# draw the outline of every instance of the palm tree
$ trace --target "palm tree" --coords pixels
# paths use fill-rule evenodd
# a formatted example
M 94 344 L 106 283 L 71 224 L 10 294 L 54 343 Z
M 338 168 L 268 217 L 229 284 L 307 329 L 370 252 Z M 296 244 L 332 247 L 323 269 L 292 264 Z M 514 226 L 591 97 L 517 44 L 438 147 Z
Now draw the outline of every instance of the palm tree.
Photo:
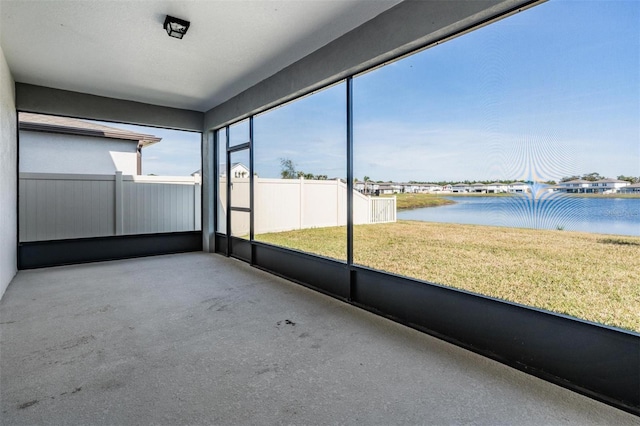
M 365 175 L 364 178 L 364 193 L 366 194 L 368 193 L 367 188 L 367 182 L 370 181 L 370 177 Z

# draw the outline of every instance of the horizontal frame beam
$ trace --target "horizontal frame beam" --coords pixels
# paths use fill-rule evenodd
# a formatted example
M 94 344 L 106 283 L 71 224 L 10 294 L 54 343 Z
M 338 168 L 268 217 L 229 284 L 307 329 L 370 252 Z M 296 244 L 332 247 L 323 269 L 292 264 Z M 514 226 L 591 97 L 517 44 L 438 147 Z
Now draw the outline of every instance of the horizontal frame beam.
M 16 109 L 19 111 L 63 116 L 68 117 L 125 123 L 146 126 L 150 126 L 197 132 L 202 132 L 204 116 L 202 112 L 181 109 L 111 98 L 23 83 L 16 83 Z
M 186 232 L 130 235 L 31 242 L 18 243 L 18 269 L 30 269 L 93 262 L 123 259 L 156 255 L 198 251 L 202 251 L 202 231 L 190 231 Z

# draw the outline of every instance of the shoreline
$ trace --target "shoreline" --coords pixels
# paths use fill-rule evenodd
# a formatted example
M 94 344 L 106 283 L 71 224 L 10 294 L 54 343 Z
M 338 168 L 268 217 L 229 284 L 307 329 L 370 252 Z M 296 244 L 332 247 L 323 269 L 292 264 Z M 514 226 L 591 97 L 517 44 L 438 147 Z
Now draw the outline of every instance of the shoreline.
M 608 199 L 612 198 L 629 199 L 640 199 L 640 194 L 605 194 L 573 193 L 547 193 L 553 196 L 573 198 L 597 198 Z M 496 193 L 498 194 L 490 193 L 442 193 L 438 194 L 423 194 L 438 197 L 494 197 L 498 198 L 507 197 L 519 197 L 533 195 L 530 193 Z
M 389 198 L 395 196 L 396 198 L 396 207 L 397 211 L 411 210 L 423 208 L 438 207 L 448 205 L 457 204 L 456 202 L 445 198 L 435 196 L 431 194 L 409 193 L 400 193 L 402 194 L 384 195 L 381 197 Z
M 398 194 L 380 196 L 388 198 L 395 196 L 397 201 L 397 211 L 403 211 L 423 208 L 438 207 L 448 205 L 457 204 L 457 202 L 447 197 L 458 198 L 516 198 L 521 197 L 531 198 L 531 193 L 500 193 L 496 194 L 480 193 L 442 193 L 438 194 L 424 193 L 400 193 Z M 565 194 L 567 193 L 557 194 L 549 193 L 550 196 L 557 197 L 595 199 L 640 199 L 640 194 Z

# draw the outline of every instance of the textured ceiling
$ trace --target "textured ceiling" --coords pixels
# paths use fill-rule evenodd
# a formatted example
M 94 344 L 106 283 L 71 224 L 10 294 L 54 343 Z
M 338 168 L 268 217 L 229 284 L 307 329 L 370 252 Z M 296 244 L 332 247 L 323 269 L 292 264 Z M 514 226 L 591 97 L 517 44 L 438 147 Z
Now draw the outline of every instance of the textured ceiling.
M 0 42 L 14 79 L 19 82 L 186 109 L 205 111 L 239 93 L 397 4 L 399 0 L 378 1 L 374 0 L 286 1 L 277 0 L 247 1 L 139 1 L 0 0 Z M 191 28 L 182 40 L 170 38 L 161 26 L 167 14 L 191 21 Z

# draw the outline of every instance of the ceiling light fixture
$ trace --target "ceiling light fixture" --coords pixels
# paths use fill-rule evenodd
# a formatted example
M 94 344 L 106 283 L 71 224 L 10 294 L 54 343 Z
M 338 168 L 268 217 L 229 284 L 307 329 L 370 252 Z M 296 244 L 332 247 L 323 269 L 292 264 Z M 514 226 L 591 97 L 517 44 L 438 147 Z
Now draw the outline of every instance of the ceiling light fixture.
M 167 15 L 163 26 L 167 32 L 168 35 L 175 38 L 182 39 L 184 35 L 187 31 L 191 22 L 183 20 Z

